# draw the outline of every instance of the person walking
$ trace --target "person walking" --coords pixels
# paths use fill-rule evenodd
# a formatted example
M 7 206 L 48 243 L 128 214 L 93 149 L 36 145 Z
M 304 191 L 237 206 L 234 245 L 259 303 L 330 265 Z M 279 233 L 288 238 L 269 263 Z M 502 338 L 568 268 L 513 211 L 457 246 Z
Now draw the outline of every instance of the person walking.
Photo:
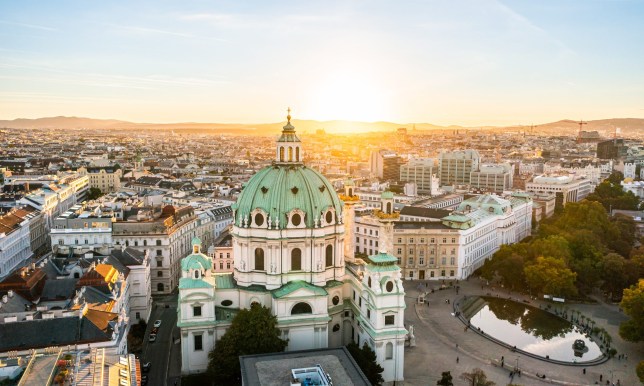
M 457 365 L 459 362 L 459 358 L 457 355 L 456 361 Z

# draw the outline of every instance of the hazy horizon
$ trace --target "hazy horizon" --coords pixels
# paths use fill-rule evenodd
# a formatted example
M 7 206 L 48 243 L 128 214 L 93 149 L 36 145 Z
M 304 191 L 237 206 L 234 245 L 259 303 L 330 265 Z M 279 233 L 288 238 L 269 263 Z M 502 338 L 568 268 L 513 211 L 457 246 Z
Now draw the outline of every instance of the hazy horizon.
M 266 2 L 145 2 L 86 3 L 73 1 L 32 3 L 6 2 L 0 4 L 0 82 L 0 119 L 72 116 L 140 122 L 225 122 L 246 124 L 283 121 L 286 107 L 291 105 L 295 119 L 432 123 L 436 125 L 499 126 L 557 121 L 562 119 L 587 120 L 644 116 L 644 54 L 639 37 L 644 35 L 644 3 L 604 1 L 532 2 L 511 1 L 405 2 L 366 1 Z

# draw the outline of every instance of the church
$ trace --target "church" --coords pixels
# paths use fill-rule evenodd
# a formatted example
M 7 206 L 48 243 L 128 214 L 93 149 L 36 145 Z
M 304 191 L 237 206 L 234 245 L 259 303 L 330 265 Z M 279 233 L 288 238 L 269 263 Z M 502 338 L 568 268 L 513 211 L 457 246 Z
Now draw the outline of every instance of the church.
M 397 258 L 391 255 L 392 241 L 386 239 L 386 228 L 391 227 L 392 204 L 382 202 L 382 251 L 372 256 L 355 256 L 353 244 L 354 203 L 358 201 L 351 182 L 346 183 L 342 200 L 328 180 L 318 172 L 305 165 L 302 144 L 292 124 L 290 114 L 276 145 L 275 158 L 271 165 L 257 172 L 245 185 L 233 209 L 232 239 L 234 262 L 234 273 L 214 274 L 212 259 L 201 251 L 200 239 L 193 239 L 193 252 L 182 260 L 179 288 L 178 326 L 181 330 L 182 374 L 205 372 L 208 364 L 208 354 L 216 345 L 238 311 L 257 303 L 269 308 L 277 318 L 282 338 L 288 340 L 287 351 L 291 351 L 343 346 L 353 341 L 361 346 L 366 343 L 376 352 L 378 362 L 384 368 L 383 377 L 386 383 L 403 380 L 404 346 L 407 331 L 404 325 L 405 302 L 401 271 L 397 264 Z

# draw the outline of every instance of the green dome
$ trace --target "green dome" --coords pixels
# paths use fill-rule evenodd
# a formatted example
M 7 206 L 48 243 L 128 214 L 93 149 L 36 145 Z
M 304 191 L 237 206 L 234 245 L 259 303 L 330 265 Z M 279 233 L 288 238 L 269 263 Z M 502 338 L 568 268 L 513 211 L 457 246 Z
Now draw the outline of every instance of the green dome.
M 307 167 L 300 163 L 295 164 L 277 164 L 264 168 L 254 175 L 245 186 L 233 208 L 235 212 L 235 225 L 243 226 L 244 217 L 249 225 L 251 212 L 258 208 L 263 210 L 272 221 L 271 229 L 275 227 L 275 220 L 279 217 L 279 228 L 284 229 L 287 225 L 287 215 L 294 209 L 299 209 L 305 213 L 304 223 L 307 228 L 313 228 L 315 219 L 320 220 L 325 214 L 327 210 L 332 208 L 335 212 L 334 223 L 340 218 L 342 211 L 342 204 L 331 184 L 325 177 L 315 170 Z M 264 228 L 267 224 L 268 219 L 264 219 Z
M 181 269 L 184 271 L 188 271 L 191 269 L 196 269 L 198 270 L 203 269 L 208 270 L 212 268 L 212 264 L 210 258 L 204 254 L 198 253 L 200 254 L 191 254 L 181 260 Z

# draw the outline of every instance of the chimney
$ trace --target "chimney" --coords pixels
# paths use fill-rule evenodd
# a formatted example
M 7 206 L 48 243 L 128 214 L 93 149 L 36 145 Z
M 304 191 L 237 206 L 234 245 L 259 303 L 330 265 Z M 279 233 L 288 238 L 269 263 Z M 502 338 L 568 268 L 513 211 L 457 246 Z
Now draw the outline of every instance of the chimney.
M 2 300 L 3 303 L 7 303 L 8 302 L 8 298 L 7 295 L 3 295 Z
M 13 298 L 14 294 L 14 291 L 13 290 L 9 290 L 8 292 L 8 296 L 9 298 Z

